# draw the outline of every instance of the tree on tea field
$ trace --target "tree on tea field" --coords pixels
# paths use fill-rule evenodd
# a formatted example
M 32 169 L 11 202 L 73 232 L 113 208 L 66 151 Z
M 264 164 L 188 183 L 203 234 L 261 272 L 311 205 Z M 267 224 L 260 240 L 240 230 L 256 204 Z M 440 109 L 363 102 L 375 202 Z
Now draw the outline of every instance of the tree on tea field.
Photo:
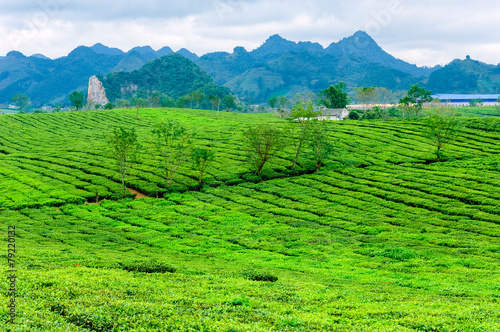
M 17 106 L 19 110 L 19 114 L 26 112 L 26 111 L 30 105 L 30 98 L 21 93 L 19 93 L 11 97 L 11 100 L 13 104 Z
M 137 160 L 137 154 L 140 148 L 135 130 L 136 129 L 127 130 L 123 128 L 119 128 L 114 130 L 106 139 L 111 147 L 111 154 L 116 163 L 118 170 L 121 175 L 121 179 L 123 190 L 122 197 L 125 197 L 125 177 L 131 165 L 131 163 Z
M 82 108 L 83 108 L 85 97 L 84 93 L 79 91 L 74 91 L 68 95 L 68 99 L 69 99 L 73 107 L 74 107 L 76 111 L 78 111 Z
M 200 173 L 198 179 L 200 185 L 204 182 L 203 177 L 204 174 L 210 165 L 215 159 L 215 154 L 213 151 L 206 149 L 197 147 L 192 149 L 191 156 L 194 168 Z
M 294 152 L 294 156 L 292 169 L 295 169 L 298 161 L 299 156 L 304 145 L 309 139 L 313 125 L 315 125 L 314 119 L 322 113 L 314 111 L 314 107 L 311 101 L 307 103 L 302 102 L 298 102 L 292 110 L 292 117 L 293 121 L 287 129 L 287 136 L 290 140 Z
M 431 96 L 432 92 L 421 87 L 417 84 L 412 85 L 406 96 L 399 101 L 401 108 L 403 112 L 403 118 L 405 112 L 407 113 L 409 118 L 411 118 L 413 112 L 418 118 L 420 112 L 422 109 L 424 103 L 432 101 L 433 99 Z
M 289 100 L 286 96 L 282 96 L 278 98 L 278 113 L 279 113 L 281 118 L 283 118 L 285 117 L 286 107 L 289 102 Z
M 230 95 L 226 95 L 225 97 L 224 95 L 223 102 L 224 108 L 228 111 L 229 111 L 236 108 L 237 107 L 234 96 Z
M 187 159 L 190 143 L 190 137 L 185 127 L 178 122 L 171 120 L 156 123 L 151 131 L 152 136 L 151 139 L 153 156 L 159 167 L 164 170 L 168 186 L 171 187 L 174 175 L 182 163 Z
M 333 146 L 331 142 L 330 135 L 330 130 L 328 121 L 313 120 L 312 123 L 308 144 L 312 152 L 311 151 L 312 158 L 315 164 L 315 170 L 316 172 L 320 171 L 323 166 L 325 161 L 333 151 Z
M 377 99 L 377 90 L 375 86 L 371 87 L 365 87 L 353 88 L 356 92 L 356 94 L 355 98 L 359 104 L 361 104 L 366 105 L 375 103 Z
M 337 109 L 341 109 L 346 107 L 349 102 L 349 98 L 346 91 L 347 85 L 343 82 L 339 82 L 334 86 L 332 85 L 326 89 L 321 91 L 319 94 L 320 98 L 323 98 L 318 102 L 328 108 Z
M 149 92 L 148 90 L 148 97 L 147 104 L 148 102 L 151 107 L 159 107 L 160 105 L 161 98 L 163 97 L 163 93 L 162 93 L 159 91 L 155 91 Z
M 217 116 L 218 118 L 220 108 L 221 100 L 220 96 L 210 95 L 209 98 L 208 98 L 213 110 L 217 110 Z
M 249 147 L 249 161 L 253 169 L 259 177 L 261 177 L 263 168 L 266 163 L 274 158 L 279 151 L 283 148 L 284 144 L 283 136 L 281 130 L 270 126 L 266 124 L 262 124 L 250 128 L 244 132 L 244 136 Z
M 269 97 L 267 102 L 270 107 L 274 110 L 278 104 L 279 98 L 275 96 L 270 96 L 272 97 Z
M 136 95 L 132 98 L 131 103 L 131 105 L 135 107 L 136 109 L 136 120 L 138 120 L 139 109 L 141 108 L 145 108 L 146 107 L 148 102 L 147 101 L 146 99 L 140 98 Z
M 192 99 L 196 105 L 196 109 L 198 109 L 201 103 L 205 100 L 206 96 L 200 89 L 193 91 L 190 95 Z
M 424 136 L 431 140 L 437 148 L 435 152 L 438 161 L 441 161 L 443 155 L 442 151 L 443 147 L 455 139 L 460 133 L 462 125 L 459 119 L 451 115 L 451 109 L 449 108 L 442 107 L 434 112 L 425 120 Z

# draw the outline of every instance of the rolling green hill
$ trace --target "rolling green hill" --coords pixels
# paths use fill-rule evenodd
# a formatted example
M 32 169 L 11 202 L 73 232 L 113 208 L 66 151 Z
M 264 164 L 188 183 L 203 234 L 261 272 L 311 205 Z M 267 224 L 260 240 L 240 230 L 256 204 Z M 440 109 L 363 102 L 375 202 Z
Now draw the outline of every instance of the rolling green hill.
M 208 74 L 206 73 L 191 61 L 179 54 L 173 53 L 151 61 L 144 65 L 141 69 L 130 72 L 112 72 L 105 77 L 99 76 L 106 91 L 106 95 L 111 102 L 123 98 L 129 98 L 139 89 L 145 89 L 151 91 L 159 91 L 173 98 L 178 98 L 199 89 L 208 96 L 213 95 L 221 97 L 230 94 L 230 90 L 216 85 Z
M 464 60 L 455 60 L 443 68 L 432 73 L 429 78 L 427 85 L 428 88 L 439 93 L 466 93 L 495 94 L 500 93 L 500 67 L 484 63 L 473 59 L 468 58 Z
M 500 243 L 500 193 L 498 147 L 500 120 L 493 118 L 464 118 L 464 129 L 455 142 L 446 148 L 447 162 L 436 163 L 432 145 L 422 134 L 422 120 L 348 121 L 329 124 L 336 153 L 320 173 L 295 175 L 288 171 L 293 159 L 286 149 L 264 169 L 265 181 L 257 181 L 248 169 L 242 131 L 261 122 L 284 128 L 287 123 L 271 114 L 243 114 L 181 109 L 143 109 L 137 122 L 134 110 L 124 110 L 18 115 L 0 115 L 0 222 L 3 233 L 0 244 L 7 249 L 7 226 L 16 226 L 16 327 L 7 324 L 7 305 L 2 306 L 1 330 L 44 331 L 500 331 Z M 181 121 L 193 134 L 193 145 L 211 149 L 217 154 L 213 167 L 208 170 L 206 187 L 198 188 L 195 171 L 187 164 L 180 168 L 172 193 L 145 148 L 132 168 L 125 184 L 152 197 L 157 192 L 165 198 L 119 199 L 120 177 L 110 156 L 104 136 L 119 127 L 134 128 L 144 144 L 154 122 L 167 119 Z M 7 304 L 7 282 L 2 282 L 0 299 Z M 7 254 L 1 255 L 0 270 L 7 275 Z

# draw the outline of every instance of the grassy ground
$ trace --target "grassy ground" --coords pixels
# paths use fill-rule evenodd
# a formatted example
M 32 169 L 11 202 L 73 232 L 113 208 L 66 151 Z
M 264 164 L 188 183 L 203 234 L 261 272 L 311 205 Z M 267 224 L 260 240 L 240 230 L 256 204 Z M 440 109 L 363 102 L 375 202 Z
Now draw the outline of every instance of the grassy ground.
M 0 229 L 5 230 L 0 245 L 4 247 L 0 268 L 7 276 L 7 227 L 16 226 L 17 324 L 7 324 L 7 278 L 0 284 L 2 304 L 0 327 L 7 331 L 500 331 L 500 245 L 500 193 L 497 119 L 464 119 L 466 125 L 458 140 L 446 148 L 447 162 L 435 163 L 432 144 L 421 135 L 423 121 L 350 121 L 333 124 L 331 137 L 337 152 L 323 172 L 293 176 L 287 171 L 292 161 L 286 150 L 265 169 L 266 182 L 254 181 L 247 168 L 241 133 L 247 126 L 264 122 L 283 127 L 286 123 L 269 114 L 234 114 L 192 110 L 142 110 L 136 123 L 134 110 L 25 115 L 17 116 L 13 125 L 9 117 L 0 117 Z M 214 149 L 218 157 L 202 190 L 196 191 L 196 173 L 186 165 L 175 180 L 176 193 L 171 193 L 146 154 L 134 167 L 126 184 L 150 195 L 159 189 L 166 199 L 104 200 L 98 205 L 83 205 L 94 200 L 96 189 L 100 198 L 116 198 L 120 192 L 119 177 L 107 153 L 104 135 L 120 125 L 137 129 L 140 137 L 146 137 L 152 123 L 161 118 L 176 118 L 197 133 L 194 144 Z

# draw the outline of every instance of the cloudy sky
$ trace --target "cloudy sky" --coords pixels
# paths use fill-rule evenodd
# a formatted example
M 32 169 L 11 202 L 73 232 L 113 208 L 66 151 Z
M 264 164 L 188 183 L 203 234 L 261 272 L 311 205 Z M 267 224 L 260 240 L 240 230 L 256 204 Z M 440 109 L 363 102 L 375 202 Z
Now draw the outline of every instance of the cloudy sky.
M 122 0 L 118 1 L 98 0 L 24 0 L 8 1 L 0 0 L 0 56 L 17 49 L 26 55 L 41 53 L 52 58 L 63 56 L 79 45 L 91 46 L 97 42 L 126 51 L 136 46 L 151 45 L 155 50 L 167 45 L 175 50 L 186 48 L 199 55 L 216 51 L 230 51 L 237 46 L 244 46 L 248 51 L 258 47 L 271 35 L 276 34 L 293 41 L 314 41 L 326 46 L 360 30 L 368 32 L 382 48 L 397 57 L 409 62 L 428 66 L 447 63 L 456 58 L 464 58 L 468 55 L 475 59 L 494 64 L 500 63 L 500 4 L 491 0 L 353 0 L 349 1 L 331 0 L 175 0 Z

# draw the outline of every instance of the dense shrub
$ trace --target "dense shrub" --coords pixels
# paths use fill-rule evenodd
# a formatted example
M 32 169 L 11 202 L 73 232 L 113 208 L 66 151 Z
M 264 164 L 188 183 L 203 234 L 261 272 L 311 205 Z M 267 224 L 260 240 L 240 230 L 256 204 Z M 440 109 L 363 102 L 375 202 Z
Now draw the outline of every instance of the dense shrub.
M 352 112 L 351 110 L 348 116 L 349 119 L 352 120 L 359 120 L 360 118 L 360 116 L 358 112 L 354 110 Z
M 137 261 L 125 262 L 119 263 L 121 269 L 132 272 L 155 273 L 167 273 L 165 272 L 174 273 L 177 269 L 171 266 L 154 260 L 148 261 Z
M 278 279 L 279 278 L 271 274 L 264 272 L 246 272 L 245 275 L 246 278 L 253 281 L 257 281 L 276 282 Z

